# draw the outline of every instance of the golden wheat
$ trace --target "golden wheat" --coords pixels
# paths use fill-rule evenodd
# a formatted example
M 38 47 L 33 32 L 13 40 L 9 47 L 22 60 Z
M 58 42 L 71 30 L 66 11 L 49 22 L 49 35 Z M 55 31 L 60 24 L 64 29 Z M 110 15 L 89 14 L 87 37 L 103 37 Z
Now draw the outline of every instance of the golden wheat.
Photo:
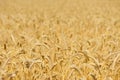
M 0 0 L 0 80 L 120 80 L 120 0 L 99 0 L 101 1 L 95 0 Z

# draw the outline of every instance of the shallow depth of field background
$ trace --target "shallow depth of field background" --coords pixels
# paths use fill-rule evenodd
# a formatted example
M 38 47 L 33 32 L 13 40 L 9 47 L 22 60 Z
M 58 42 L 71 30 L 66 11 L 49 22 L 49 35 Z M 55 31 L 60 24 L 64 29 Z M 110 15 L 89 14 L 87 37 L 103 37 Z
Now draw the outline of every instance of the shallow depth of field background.
M 0 80 L 120 80 L 120 0 L 0 0 Z

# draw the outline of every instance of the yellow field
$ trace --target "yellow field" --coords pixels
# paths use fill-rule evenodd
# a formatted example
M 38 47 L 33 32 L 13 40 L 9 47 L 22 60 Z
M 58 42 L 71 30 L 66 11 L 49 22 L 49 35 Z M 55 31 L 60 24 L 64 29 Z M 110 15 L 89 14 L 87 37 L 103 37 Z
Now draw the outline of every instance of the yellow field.
M 120 0 L 0 0 L 0 80 L 120 80 Z

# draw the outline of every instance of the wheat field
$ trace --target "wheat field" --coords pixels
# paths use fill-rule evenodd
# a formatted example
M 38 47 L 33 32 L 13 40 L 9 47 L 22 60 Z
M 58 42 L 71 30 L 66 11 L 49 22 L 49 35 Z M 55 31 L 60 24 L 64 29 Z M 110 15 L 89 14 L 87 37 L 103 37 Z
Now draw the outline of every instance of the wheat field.
M 0 0 L 0 80 L 120 80 L 120 0 Z

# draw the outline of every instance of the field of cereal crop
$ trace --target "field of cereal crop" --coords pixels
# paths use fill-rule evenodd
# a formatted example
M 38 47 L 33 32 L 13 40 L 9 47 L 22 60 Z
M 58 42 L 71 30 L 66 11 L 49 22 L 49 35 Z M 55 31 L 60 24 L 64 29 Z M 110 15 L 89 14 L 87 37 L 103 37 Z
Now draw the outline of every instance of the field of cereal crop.
M 0 80 L 120 80 L 120 0 L 0 0 Z

